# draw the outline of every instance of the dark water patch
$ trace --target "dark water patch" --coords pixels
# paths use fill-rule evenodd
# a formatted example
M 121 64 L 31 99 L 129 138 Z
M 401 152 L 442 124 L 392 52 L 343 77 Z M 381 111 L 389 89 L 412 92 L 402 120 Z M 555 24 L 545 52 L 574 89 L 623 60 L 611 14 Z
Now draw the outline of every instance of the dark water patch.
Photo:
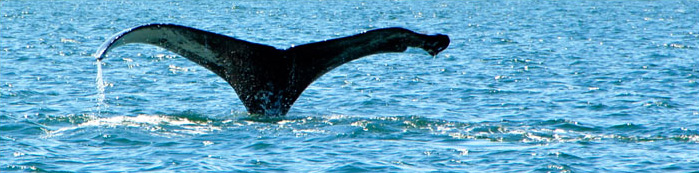
M 596 127 L 591 127 L 577 123 L 578 122 L 574 122 L 570 123 L 565 123 L 553 126 L 556 128 L 573 131 L 582 132 L 592 132 L 599 131 L 600 129 Z
M 679 106 L 680 106 L 668 99 L 669 100 L 660 100 L 648 101 L 642 104 L 642 106 L 653 109 L 673 109 L 678 107 Z
M 646 129 L 643 125 L 640 125 L 629 123 L 625 124 L 616 125 L 609 127 L 610 130 L 621 131 L 634 131 Z
M 565 130 L 576 131 L 585 132 L 589 132 L 600 131 L 599 127 L 592 126 L 581 123 L 575 121 L 564 119 L 552 119 L 554 120 L 549 120 L 538 122 L 534 121 L 533 123 L 534 123 L 545 126 L 549 126 Z
M 145 146 L 151 144 L 151 142 L 147 141 L 143 141 L 131 138 L 128 136 L 123 137 L 119 137 L 119 135 L 103 135 L 99 138 L 95 139 L 92 140 L 101 140 L 102 142 L 101 146 L 119 146 L 132 147 Z
M 668 140 L 668 138 L 661 136 L 636 136 L 618 135 L 614 135 L 610 137 L 610 138 L 620 142 L 634 143 L 653 142 L 663 141 Z
M 507 38 L 491 38 L 492 40 L 491 42 L 497 45 L 504 45 L 515 44 L 515 45 L 519 43 L 514 40 Z
M 156 166 L 146 167 L 151 165 L 147 165 L 145 166 L 144 167 L 144 168 L 139 169 L 138 172 L 153 172 L 162 171 L 166 170 L 167 166 L 158 165 Z M 231 171 L 230 169 L 229 171 Z
M 326 171 L 333 172 L 369 172 L 373 170 L 365 168 L 363 168 L 368 166 L 369 165 L 359 162 L 353 162 L 355 163 L 351 163 L 340 165 L 337 166 L 329 169 Z
M 169 148 L 179 146 L 183 144 L 179 142 L 167 141 L 163 141 L 165 142 L 156 142 L 151 145 L 151 146 L 156 147 Z
M 250 145 L 244 147 L 242 147 L 246 149 L 261 150 L 265 150 L 274 148 L 277 145 L 267 143 L 263 141 L 259 141 L 259 142 L 254 143 Z
M 197 112 L 190 111 L 186 111 L 181 113 L 175 114 L 171 114 L 168 116 L 175 118 L 175 120 L 180 120 L 185 119 L 192 122 L 199 123 L 211 123 L 217 120 L 205 115 L 196 113 Z
M 470 129 L 470 132 L 475 133 L 490 133 L 488 134 L 497 133 L 501 133 L 505 132 L 505 130 L 502 126 L 488 125 L 481 125 L 483 126 L 478 126 Z
M 0 125 L 0 131 L 8 132 L 10 131 L 14 131 L 20 129 L 25 129 L 23 128 L 27 126 L 26 125 L 17 123 L 13 123 L 11 124 L 6 124 Z
M 609 107 L 609 106 L 606 105 L 602 103 L 597 103 L 590 101 L 578 101 L 576 104 L 575 108 L 592 110 L 595 111 L 603 111 Z
M 47 128 L 44 126 L 40 124 L 38 124 L 34 122 L 25 120 L 26 121 L 14 122 L 16 123 L 11 123 L 0 125 L 0 132 L 1 132 L 6 135 L 28 136 L 41 135 L 45 134 L 47 132 Z
M 45 117 L 38 120 L 37 123 L 42 124 L 49 126 L 58 126 L 75 125 L 79 124 L 84 123 L 90 120 L 95 120 L 93 119 L 97 118 L 92 115 L 84 114 L 78 115 L 74 115 L 70 115 L 58 116 L 48 115 Z
M 122 106 L 140 107 L 140 106 L 149 104 L 148 103 L 149 101 L 150 100 L 146 98 L 148 97 L 129 95 L 125 95 L 127 96 L 116 97 L 113 99 L 105 99 L 105 103 L 109 105 Z
M 541 166 L 541 167 L 534 170 L 536 172 L 573 172 L 573 170 L 571 166 L 564 164 L 548 164 Z
M 561 152 L 555 152 L 557 153 L 552 153 L 552 155 L 558 158 L 560 158 L 570 160 L 583 160 L 585 159 L 572 154 Z

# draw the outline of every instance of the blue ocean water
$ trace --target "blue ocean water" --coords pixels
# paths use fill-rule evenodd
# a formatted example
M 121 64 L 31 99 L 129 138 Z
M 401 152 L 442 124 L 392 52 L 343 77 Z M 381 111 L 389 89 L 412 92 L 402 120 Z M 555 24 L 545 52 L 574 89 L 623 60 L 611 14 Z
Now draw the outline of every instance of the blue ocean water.
M 202 171 L 375 172 L 660 172 L 697 172 L 699 166 L 699 1 L 408 1 L 228 1 L 212 0 L 190 1 L 21 1 L 0 1 L 0 171 L 67 171 L 71 172 L 128 171 L 198 172 Z M 92 55 L 103 41 L 121 30 L 148 23 L 173 23 L 194 27 L 280 48 L 355 34 L 372 29 L 397 26 L 429 34 L 440 33 L 450 35 L 452 42 L 448 49 L 434 57 L 416 48 L 405 52 L 369 56 L 339 67 L 311 84 L 284 118 L 250 117 L 235 93 L 228 84 L 213 73 L 171 52 L 150 45 L 129 45 L 115 49 L 102 66 L 106 85 L 104 104 L 98 104 L 99 93 L 96 87 L 96 62 Z

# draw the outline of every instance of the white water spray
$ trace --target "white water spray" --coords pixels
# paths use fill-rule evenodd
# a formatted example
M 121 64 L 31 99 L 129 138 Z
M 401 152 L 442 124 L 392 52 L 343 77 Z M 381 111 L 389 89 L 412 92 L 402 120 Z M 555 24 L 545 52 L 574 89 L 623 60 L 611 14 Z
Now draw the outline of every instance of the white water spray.
M 106 104 L 104 103 L 105 97 L 105 91 L 106 83 L 104 82 L 102 70 L 102 62 L 99 60 L 97 60 L 97 70 L 96 83 L 98 92 L 97 95 L 97 115 L 100 116 L 103 108 L 106 108 Z

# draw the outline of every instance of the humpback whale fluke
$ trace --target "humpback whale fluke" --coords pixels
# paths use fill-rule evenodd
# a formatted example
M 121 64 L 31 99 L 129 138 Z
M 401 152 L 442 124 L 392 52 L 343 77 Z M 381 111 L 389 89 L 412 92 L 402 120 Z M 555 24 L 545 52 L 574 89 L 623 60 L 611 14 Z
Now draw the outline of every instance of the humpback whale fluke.
M 178 54 L 210 70 L 227 81 L 237 93 L 249 113 L 264 115 L 285 115 L 298 97 L 313 81 L 329 71 L 343 64 L 362 57 L 378 53 L 397 52 L 403 52 L 409 47 L 417 47 L 423 49 L 433 56 L 446 49 L 450 41 L 448 36 L 439 34 L 435 35 L 429 35 L 419 34 L 403 28 L 387 28 L 372 30 L 356 35 L 297 46 L 282 50 L 269 46 L 250 42 L 215 33 L 189 27 L 171 24 L 147 24 L 122 31 L 105 41 L 96 52 L 95 57 L 99 60 L 105 58 L 107 52 L 116 47 L 131 43 L 142 43 L 154 45 L 168 50 Z

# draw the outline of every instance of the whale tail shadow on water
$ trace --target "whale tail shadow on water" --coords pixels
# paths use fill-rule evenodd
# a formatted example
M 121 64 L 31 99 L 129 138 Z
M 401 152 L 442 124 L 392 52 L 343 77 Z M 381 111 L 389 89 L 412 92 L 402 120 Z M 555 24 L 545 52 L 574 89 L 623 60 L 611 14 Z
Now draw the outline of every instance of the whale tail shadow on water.
M 433 56 L 446 49 L 450 41 L 448 36 L 439 34 L 435 35 L 429 35 L 419 34 L 403 28 L 386 28 L 373 30 L 351 36 L 297 46 L 282 50 L 269 46 L 250 42 L 215 33 L 184 26 L 169 24 L 148 24 L 128 29 L 115 35 L 102 44 L 95 55 L 98 60 L 102 60 L 111 49 L 130 43 L 142 43 L 149 44 L 164 48 L 180 55 L 212 71 L 224 79 L 233 87 L 249 113 L 253 114 L 277 116 L 286 114 L 295 101 L 305 89 L 315 80 L 329 71 L 343 64 L 362 57 L 378 53 L 397 52 L 403 52 L 409 47 L 417 47 L 423 49 Z

